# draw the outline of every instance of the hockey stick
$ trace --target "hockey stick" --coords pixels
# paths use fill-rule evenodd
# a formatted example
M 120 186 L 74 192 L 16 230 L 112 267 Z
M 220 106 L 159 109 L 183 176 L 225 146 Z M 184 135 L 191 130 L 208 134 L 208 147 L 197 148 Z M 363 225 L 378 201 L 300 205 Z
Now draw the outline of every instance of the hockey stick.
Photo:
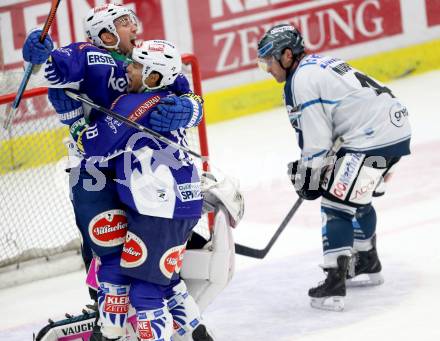
M 117 113 L 106 108 L 96 104 L 90 100 L 70 91 L 65 90 L 66 95 L 73 99 L 81 102 L 118 120 L 123 122 L 128 125 L 140 131 L 148 134 L 167 144 L 172 146 L 177 149 L 185 152 L 195 157 L 200 159 L 204 162 L 208 160 L 206 156 L 203 156 L 187 148 L 172 141 L 153 130 L 152 130 Z
M 235 253 L 241 255 L 259 259 L 263 259 L 267 254 L 270 250 L 282 232 L 288 224 L 295 213 L 302 204 L 304 200 L 303 198 L 298 198 L 295 203 L 281 223 L 268 243 L 265 248 L 261 249 L 257 249 L 240 244 L 236 243 L 235 246 Z M 329 157 L 334 156 L 338 152 L 342 145 L 344 141 L 343 137 L 338 137 L 330 150 L 326 156 Z M 326 169 L 325 168 L 323 174 L 324 174 Z
M 6 118 L 4 122 L 3 127 L 5 130 L 9 129 L 10 125 L 15 114 L 21 101 L 22 96 L 26 88 L 33 70 L 34 64 L 29 63 L 26 67 L 24 74 L 15 98 L 13 102 L 6 115 Z M 57 10 L 61 0 L 52 0 L 51 8 L 50 10 L 39 39 L 40 43 L 43 43 L 48 33 L 49 29 L 53 22 Z

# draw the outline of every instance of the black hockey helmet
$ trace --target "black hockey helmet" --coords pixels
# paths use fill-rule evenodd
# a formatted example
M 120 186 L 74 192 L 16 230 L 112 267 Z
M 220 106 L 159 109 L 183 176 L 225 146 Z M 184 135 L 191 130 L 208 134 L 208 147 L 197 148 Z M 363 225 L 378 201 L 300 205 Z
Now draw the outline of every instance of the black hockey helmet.
M 295 56 L 302 54 L 304 51 L 304 42 L 301 33 L 291 25 L 287 24 L 279 24 L 269 29 L 258 43 L 258 58 L 264 58 L 272 55 L 279 62 L 285 49 L 289 48 Z

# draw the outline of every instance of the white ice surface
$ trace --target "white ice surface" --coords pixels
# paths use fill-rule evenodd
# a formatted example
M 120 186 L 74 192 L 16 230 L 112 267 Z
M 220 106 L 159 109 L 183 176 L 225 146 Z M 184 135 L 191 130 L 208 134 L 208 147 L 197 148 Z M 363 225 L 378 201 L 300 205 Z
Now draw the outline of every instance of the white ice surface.
M 412 155 L 402 160 L 385 196 L 376 200 L 375 206 L 378 214 L 378 249 L 382 262 L 385 282 L 381 287 L 348 289 L 345 312 L 340 313 L 321 311 L 310 308 L 306 291 L 324 277 L 318 265 L 322 260 L 319 202 L 306 202 L 300 209 L 264 261 L 237 256 L 237 271 L 230 285 L 205 312 L 205 319 L 215 333 L 218 341 L 306 340 L 369 341 L 373 340 L 424 341 L 440 340 L 439 308 L 440 304 L 440 254 L 438 246 L 440 235 L 440 126 L 440 114 L 438 106 L 440 71 L 395 81 L 388 85 L 408 105 L 413 129 Z M 298 155 L 294 134 L 283 108 L 259 115 L 255 115 L 207 127 L 211 153 L 214 166 L 240 179 L 246 202 L 245 217 L 235 232 L 236 241 L 253 247 L 263 247 L 297 198 L 285 174 L 287 162 L 296 159 Z M 14 341 L 31 340 L 32 334 L 42 327 L 48 317 L 61 318 L 64 313 L 77 313 L 89 301 L 82 271 L 0 291 L 0 340 Z

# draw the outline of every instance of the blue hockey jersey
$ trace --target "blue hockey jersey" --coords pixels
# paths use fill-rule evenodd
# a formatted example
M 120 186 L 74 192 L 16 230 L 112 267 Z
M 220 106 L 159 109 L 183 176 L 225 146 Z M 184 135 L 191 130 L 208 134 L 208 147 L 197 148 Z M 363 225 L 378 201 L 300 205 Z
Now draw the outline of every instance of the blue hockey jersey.
M 69 88 L 77 90 L 79 93 L 86 94 L 94 103 L 108 108 L 111 104 L 118 96 L 127 92 L 127 87 L 128 83 L 126 75 L 126 57 L 116 53 L 108 51 L 86 42 L 75 43 L 53 50 L 47 61 L 43 64 L 35 75 L 40 85 L 58 88 Z M 177 95 L 180 95 L 191 92 L 188 81 L 184 75 L 180 74 L 172 85 L 167 87 Z
M 87 162 L 95 163 L 104 161 L 109 163 L 110 167 L 114 167 L 116 175 L 117 189 L 121 202 L 143 215 L 170 218 L 199 218 L 201 214 L 202 198 L 199 174 L 188 154 L 181 151 L 144 133 L 138 131 L 107 115 L 97 114 L 93 125 L 82 135 L 81 140 Z M 148 93 L 122 95 L 112 104 L 112 110 L 150 129 L 148 122 L 148 117 L 162 97 L 173 95 L 170 91 L 162 90 Z M 163 136 L 183 146 L 187 146 L 185 129 L 181 129 L 174 131 L 162 133 Z
M 53 50 L 49 58 L 41 67 L 36 76 L 40 78 L 40 82 L 49 87 L 66 88 L 76 89 L 81 93 L 85 94 L 94 102 L 105 107 L 109 107 L 116 98 L 127 91 L 127 81 L 124 61 L 115 59 L 113 55 L 107 50 L 97 47 L 90 43 L 83 42 L 79 43 L 73 43 L 64 47 Z

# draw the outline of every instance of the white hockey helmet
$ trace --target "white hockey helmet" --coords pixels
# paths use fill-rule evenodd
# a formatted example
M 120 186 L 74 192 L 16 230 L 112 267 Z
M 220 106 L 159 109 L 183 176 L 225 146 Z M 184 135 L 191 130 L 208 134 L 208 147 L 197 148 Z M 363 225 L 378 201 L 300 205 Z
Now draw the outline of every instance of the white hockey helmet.
M 96 7 L 91 9 L 84 20 L 84 29 L 87 36 L 92 42 L 94 45 L 105 48 L 112 48 L 117 49 L 120 42 L 120 38 L 117 32 L 114 21 L 119 18 L 125 15 L 128 15 L 130 20 L 135 23 L 139 22 L 133 11 L 123 6 L 115 4 L 107 4 L 105 5 Z M 115 35 L 117 38 L 117 44 L 110 46 L 104 44 L 99 35 L 104 29 Z
M 151 90 L 160 88 L 172 84 L 180 73 L 182 68 L 182 63 L 180 54 L 175 46 L 168 41 L 162 40 L 149 40 L 141 43 L 134 48 L 132 54 L 132 59 L 137 62 L 143 65 L 142 74 L 142 81 L 144 86 Z M 148 87 L 145 83 L 145 79 L 154 71 L 160 73 L 162 77 L 157 87 Z

